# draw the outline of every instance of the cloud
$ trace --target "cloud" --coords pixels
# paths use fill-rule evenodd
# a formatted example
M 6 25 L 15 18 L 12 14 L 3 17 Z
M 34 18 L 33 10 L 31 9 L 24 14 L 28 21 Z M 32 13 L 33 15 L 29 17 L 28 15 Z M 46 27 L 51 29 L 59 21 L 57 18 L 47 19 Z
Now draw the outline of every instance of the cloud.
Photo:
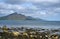
M 4 14 L 13 13 L 11 12 L 15 11 L 19 13 L 24 14 L 28 16 L 32 16 L 40 18 L 42 16 L 43 17 L 47 17 L 56 15 L 58 11 L 60 13 L 59 11 L 60 9 L 59 10 L 60 6 L 59 8 L 57 7 L 50 7 L 52 8 L 48 7 L 49 8 L 43 7 L 36 7 L 38 6 L 31 4 L 33 3 L 28 3 L 30 4 L 26 3 L 24 5 L 24 3 L 20 5 L 18 4 L 8 4 L 3 2 L 1 3 L 0 4 L 0 13 L 3 13 L 1 14 L 6 13 Z
M 31 4 L 26 3 L 19 5 L 21 4 L 6 4 L 8 3 L 1 2 L 0 5 L 0 9 L 4 9 L 15 10 L 23 10 L 27 9 L 36 10 L 37 8 L 37 7 L 30 3 Z
M 0 17 L 8 15 L 14 13 L 14 11 L 10 10 L 6 10 L 0 9 Z
M 24 1 L 36 3 L 58 3 L 60 0 L 22 0 Z
M 15 11 L 19 13 L 23 14 L 27 16 L 31 16 L 34 17 L 47 19 L 48 18 L 53 18 L 58 17 L 58 16 L 60 12 L 60 2 L 59 4 L 60 0 L 3 0 L 5 1 L 1 3 L 0 1 L 0 12 L 3 16 L 3 13 L 6 13 L 7 14 L 11 12 L 11 13 Z M 1 10 L 2 10 L 2 11 L 1 12 Z
M 47 6 L 56 4 L 60 3 L 60 0 L 4 0 L 4 2 L 12 4 L 20 4 L 27 3 L 31 3 L 37 5 L 42 5 Z
M 2 17 L 3 15 L 7 15 L 12 13 L 17 10 L 23 10 L 25 8 L 19 5 L 8 4 L 3 2 L 0 2 L 0 16 L 2 13 Z
M 12 2 L 10 3 L 14 2 L 12 3 L 16 2 L 14 3 L 23 2 L 31 2 L 35 3 L 46 2 L 54 3 L 58 3 L 60 0 L 3 0 L 6 2 Z
M 6 14 L 13 13 L 10 11 L 13 11 L 21 13 L 32 13 L 36 11 L 37 9 L 37 7 L 31 4 L 30 5 L 26 4 L 18 5 L 20 4 L 9 4 L 2 2 L 0 4 L 0 14 L 1 12 L 4 16 Z M 27 6 L 24 6 L 25 5 Z M 31 7 L 30 8 L 30 6 L 31 6 Z M 4 13 L 5 14 L 3 14 L 3 13 Z
M 3 2 L 1 3 L 0 4 L 0 9 L 23 9 L 25 8 L 19 5 L 8 4 Z

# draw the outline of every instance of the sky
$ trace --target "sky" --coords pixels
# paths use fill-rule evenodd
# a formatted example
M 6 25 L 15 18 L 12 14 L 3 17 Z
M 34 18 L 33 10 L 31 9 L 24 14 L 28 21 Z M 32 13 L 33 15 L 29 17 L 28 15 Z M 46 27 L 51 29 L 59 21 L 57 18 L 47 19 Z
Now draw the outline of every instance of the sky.
M 19 14 L 23 14 L 27 16 L 32 16 L 30 17 L 38 18 L 51 21 L 60 21 L 60 0 L 0 0 L 0 17 L 8 15 L 13 13 L 16 12 Z

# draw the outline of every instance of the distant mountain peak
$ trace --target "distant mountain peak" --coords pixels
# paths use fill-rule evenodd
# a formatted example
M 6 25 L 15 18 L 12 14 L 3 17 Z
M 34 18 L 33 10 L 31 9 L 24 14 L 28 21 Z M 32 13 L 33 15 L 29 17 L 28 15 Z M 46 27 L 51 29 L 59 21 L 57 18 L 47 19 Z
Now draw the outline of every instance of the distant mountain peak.
M 22 14 L 19 14 L 16 12 L 13 13 L 6 16 L 0 17 L 0 20 L 34 20 L 34 18 L 26 16 Z
M 16 12 L 12 13 L 15 14 L 19 14 Z

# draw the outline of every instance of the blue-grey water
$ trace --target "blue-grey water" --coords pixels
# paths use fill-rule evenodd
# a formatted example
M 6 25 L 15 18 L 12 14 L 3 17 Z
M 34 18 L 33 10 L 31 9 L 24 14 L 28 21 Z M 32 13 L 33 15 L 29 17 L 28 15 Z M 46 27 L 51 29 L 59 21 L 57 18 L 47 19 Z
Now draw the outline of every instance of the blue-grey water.
M 7 25 L 7 27 L 27 27 L 31 28 L 29 27 L 34 28 L 32 27 L 39 28 L 48 28 L 46 29 L 55 28 L 60 28 L 60 22 L 58 21 L 51 21 L 47 22 L 49 21 L 45 21 L 33 20 L 0 20 L 0 25 L 1 27 L 5 25 Z

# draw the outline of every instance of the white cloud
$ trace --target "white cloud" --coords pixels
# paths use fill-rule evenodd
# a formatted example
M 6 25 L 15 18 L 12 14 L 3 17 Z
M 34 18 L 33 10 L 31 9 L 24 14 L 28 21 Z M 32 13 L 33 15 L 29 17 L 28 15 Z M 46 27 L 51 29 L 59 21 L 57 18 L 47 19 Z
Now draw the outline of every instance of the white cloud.
M 25 5 L 24 4 L 18 5 L 16 4 L 13 5 L 13 4 L 0 3 L 0 8 L 1 8 L 0 11 L 1 13 L 10 13 L 11 12 L 12 13 L 15 10 L 16 11 L 20 13 L 20 12 L 23 12 L 26 13 L 26 15 L 33 16 L 35 15 L 35 17 L 43 16 L 42 17 L 52 16 L 52 15 L 56 15 L 56 13 L 55 12 L 59 12 L 60 10 L 59 8 L 56 7 L 56 8 L 50 8 L 48 9 L 48 8 L 46 10 L 42 10 L 42 8 L 40 7 L 40 11 L 39 8 L 37 8 L 37 7 L 31 4 L 29 5 L 29 4 L 25 4 Z M 1 9 L 3 9 L 1 10 Z M 12 11 L 12 10 L 14 10 Z M 9 12 L 9 11 L 11 11 Z M 23 5 L 24 5 L 24 6 Z M 26 5 L 26 6 L 25 6 Z M 27 14 L 28 13 L 28 14 Z
M 0 9 L 0 16 L 4 16 L 14 13 L 14 11 L 12 10 L 6 10 Z
M 38 8 L 32 4 L 24 4 L 26 5 L 22 4 L 21 5 L 19 4 L 9 4 L 2 2 L 0 4 L 0 9 L 5 9 L 16 10 L 22 10 L 29 9 L 36 10 Z
M 44 2 L 56 3 L 60 2 L 58 1 L 60 0 L 23 0 L 29 2 L 33 2 L 37 3 Z
M 21 5 L 16 4 L 12 5 L 14 4 L 9 4 L 2 2 L 0 4 L 0 13 L 4 14 L 3 15 L 11 13 L 13 13 L 13 11 L 19 12 L 20 14 L 20 10 L 22 13 L 24 10 L 24 14 L 26 12 L 30 13 L 28 12 L 33 12 L 33 11 L 37 10 L 37 7 L 31 4 L 31 8 L 30 5 L 27 5 L 23 6 L 23 4 Z M 30 10 L 31 10 L 32 11 L 30 11 Z
M 15 12 L 13 11 L 16 10 L 14 11 L 18 10 L 23 10 L 25 8 L 19 5 L 8 4 L 3 2 L 0 2 L 0 14 L 2 14 L 2 16 L 7 15 Z
M 0 13 L 5 14 L 10 14 L 14 12 L 13 10 L 6 10 L 0 9 Z
M 53 10 L 57 13 L 60 13 L 60 7 L 58 7 Z
M 1 3 L 0 4 L 0 8 L 3 9 L 18 9 L 16 10 L 20 9 L 18 10 L 23 9 L 25 8 L 20 5 L 18 5 L 14 4 L 16 5 L 10 4 L 8 4 L 3 2 Z

